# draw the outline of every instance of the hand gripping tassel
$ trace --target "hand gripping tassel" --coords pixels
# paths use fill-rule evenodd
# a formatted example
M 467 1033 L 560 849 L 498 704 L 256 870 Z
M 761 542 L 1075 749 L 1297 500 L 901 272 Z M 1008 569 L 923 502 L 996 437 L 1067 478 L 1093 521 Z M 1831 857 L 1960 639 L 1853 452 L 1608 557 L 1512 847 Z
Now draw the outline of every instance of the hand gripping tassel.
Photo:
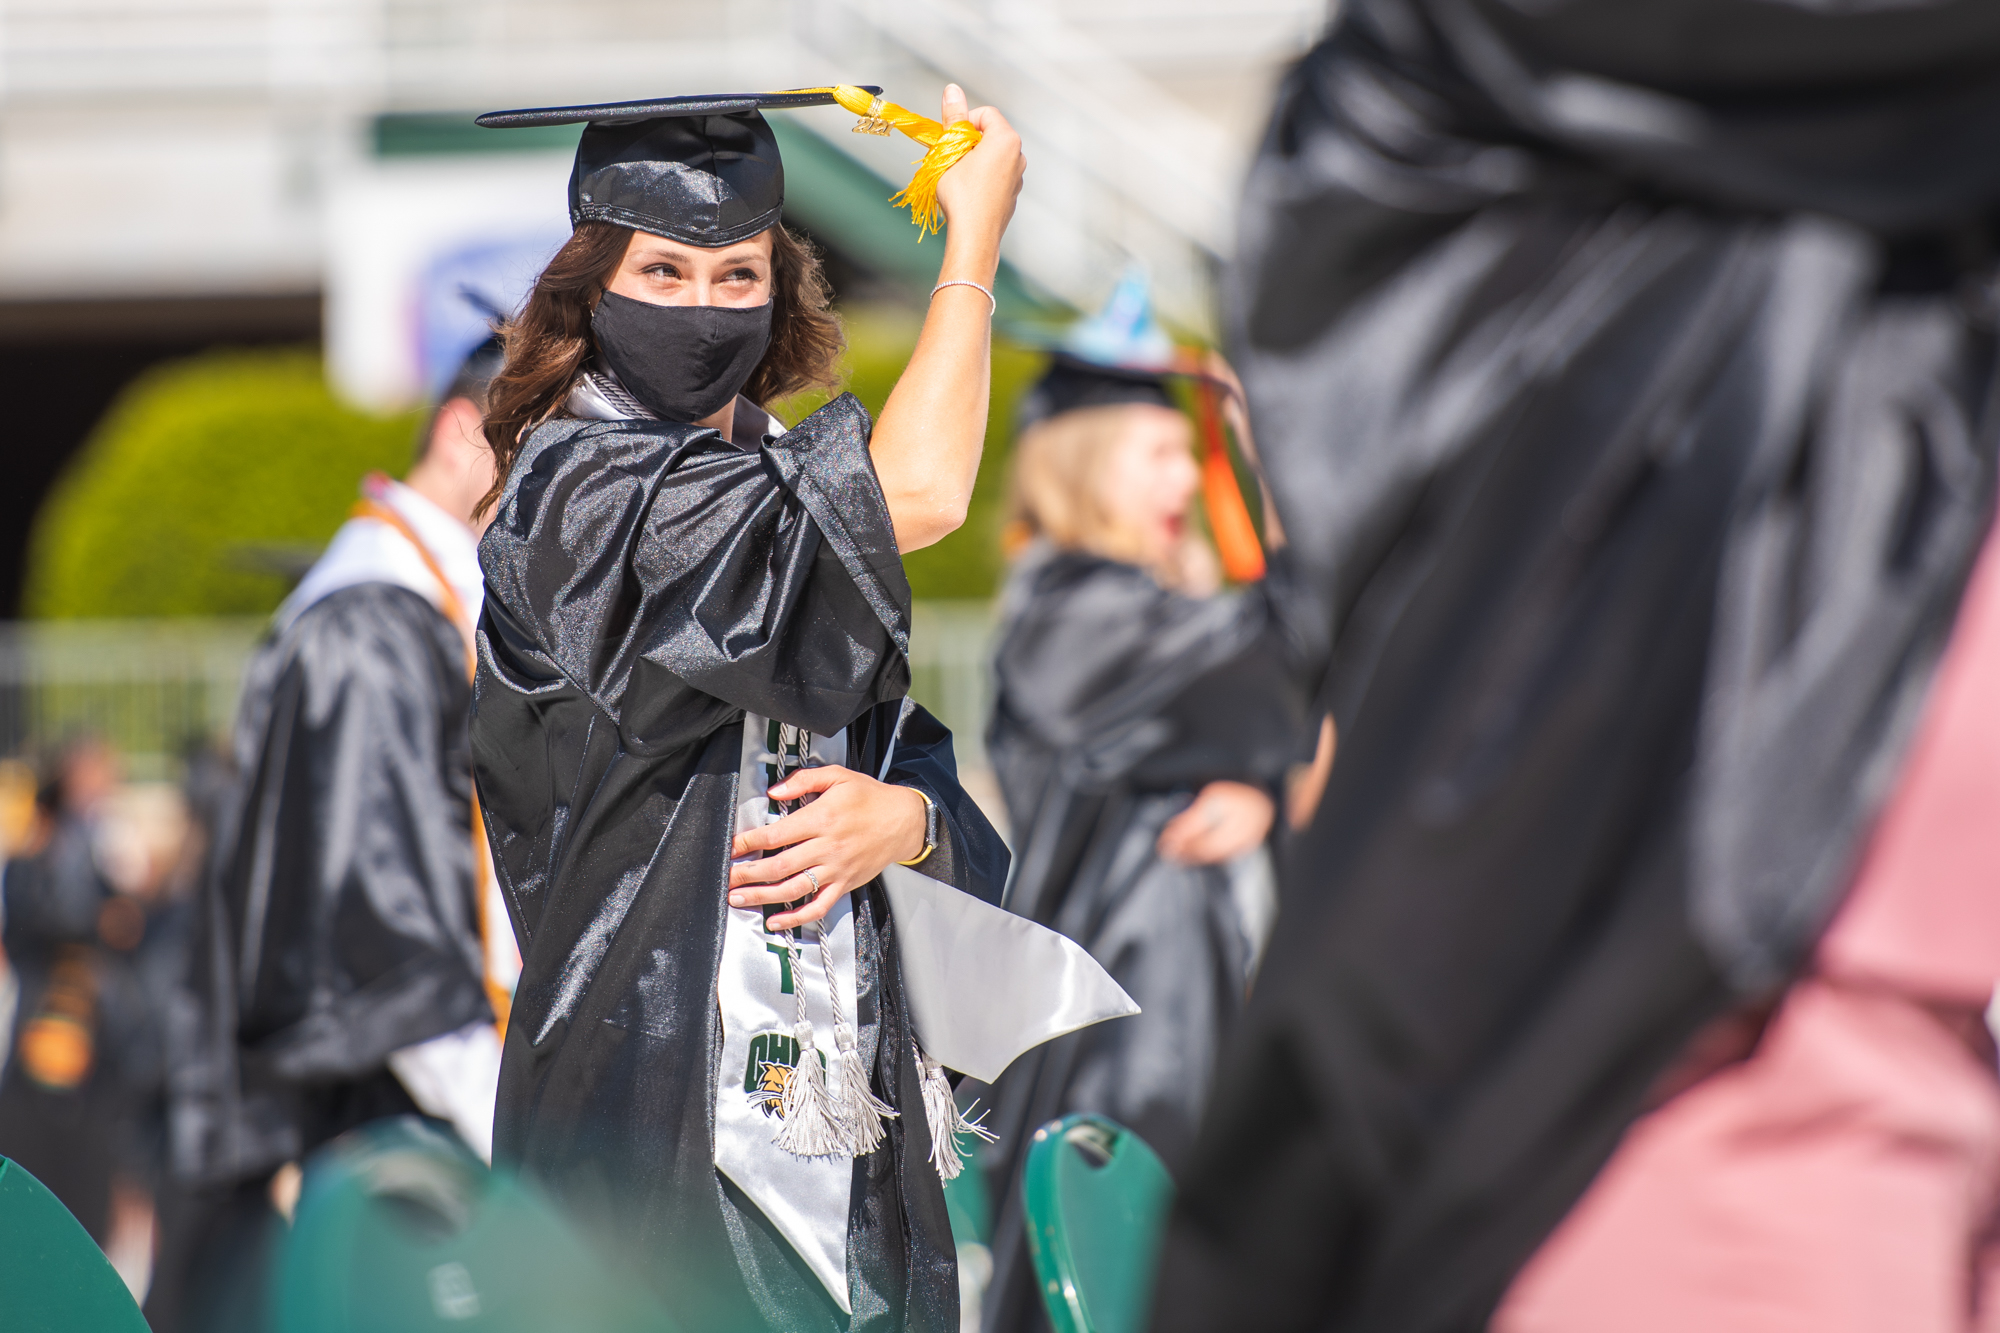
M 893 206 L 908 207 L 920 236 L 940 230 L 942 215 L 937 196 L 940 178 L 979 143 L 983 133 L 969 120 L 961 120 L 948 127 L 855 86 L 836 85 L 789 91 L 822 93 L 831 96 L 840 106 L 860 118 L 855 131 L 880 135 L 894 128 L 927 148 L 908 186 L 891 200 Z
M 787 932 L 787 946 L 791 955 L 796 1011 L 793 1033 L 799 1053 L 780 1100 L 781 1125 L 774 1141 L 778 1147 L 799 1157 L 827 1157 L 845 1154 L 848 1136 L 836 1118 L 807 1005 L 803 954 L 797 928 Z M 775 778 L 780 781 L 805 764 L 810 745 L 810 734 L 792 725 L 778 726 Z M 780 815 L 797 808 L 798 802 L 772 802 Z

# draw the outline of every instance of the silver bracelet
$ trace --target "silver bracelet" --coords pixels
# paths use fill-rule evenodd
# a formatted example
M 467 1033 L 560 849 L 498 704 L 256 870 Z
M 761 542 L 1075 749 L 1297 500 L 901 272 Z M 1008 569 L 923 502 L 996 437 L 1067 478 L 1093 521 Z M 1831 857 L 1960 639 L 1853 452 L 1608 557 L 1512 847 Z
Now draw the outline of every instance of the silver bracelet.
M 939 283 L 932 289 L 931 296 L 935 296 L 939 291 L 952 286 L 967 286 L 979 291 L 987 297 L 991 306 L 989 313 L 990 318 L 997 313 L 997 299 L 993 291 L 986 286 L 970 280 L 947 280 Z

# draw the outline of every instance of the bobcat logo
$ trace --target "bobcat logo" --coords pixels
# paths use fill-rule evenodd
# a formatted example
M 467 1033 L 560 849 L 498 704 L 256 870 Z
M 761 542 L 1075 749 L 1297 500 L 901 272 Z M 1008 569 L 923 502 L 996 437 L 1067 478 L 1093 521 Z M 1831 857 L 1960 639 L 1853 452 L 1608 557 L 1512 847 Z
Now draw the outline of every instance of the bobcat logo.
M 800 1044 L 789 1032 L 774 1031 L 757 1034 L 751 1040 L 743 1089 L 749 1101 L 768 1116 L 783 1118 L 782 1100 L 799 1058 Z M 825 1055 L 819 1051 L 819 1057 L 824 1067 Z
M 749 1093 L 750 1101 L 767 1115 L 783 1119 L 782 1101 L 795 1067 L 766 1060 L 762 1062 L 762 1072 L 755 1087 Z

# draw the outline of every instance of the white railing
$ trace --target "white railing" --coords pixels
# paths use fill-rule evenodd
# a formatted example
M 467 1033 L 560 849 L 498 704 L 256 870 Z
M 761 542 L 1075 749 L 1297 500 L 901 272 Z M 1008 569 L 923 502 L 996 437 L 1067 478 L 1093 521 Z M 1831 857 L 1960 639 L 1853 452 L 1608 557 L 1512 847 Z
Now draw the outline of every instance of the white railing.
M 0 623 L 0 756 L 32 753 L 84 733 L 103 738 L 129 757 L 138 776 L 160 777 L 188 747 L 225 736 L 235 710 L 243 670 L 262 628 L 262 621 L 185 619 Z
M 188 746 L 225 737 L 235 715 L 243 670 L 264 628 L 260 619 L 89 621 L 0 622 L 0 756 L 27 754 L 84 733 L 104 738 L 123 752 L 136 776 L 165 777 Z M 920 603 L 915 609 L 912 648 L 913 695 L 954 729 L 958 759 L 967 769 L 984 766 L 983 734 L 990 701 L 987 664 L 990 612 L 986 602 Z
M 918 602 L 914 609 L 911 641 L 912 697 L 940 718 L 953 732 L 955 754 L 962 770 L 986 767 L 985 731 L 992 707 L 990 656 L 994 606 L 986 601 Z

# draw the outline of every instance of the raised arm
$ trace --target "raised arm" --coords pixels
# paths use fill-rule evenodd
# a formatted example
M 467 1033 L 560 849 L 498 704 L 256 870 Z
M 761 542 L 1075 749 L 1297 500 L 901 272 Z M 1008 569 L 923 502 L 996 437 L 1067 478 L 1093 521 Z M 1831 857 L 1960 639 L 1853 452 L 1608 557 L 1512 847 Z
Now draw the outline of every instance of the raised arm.
M 915 351 L 883 409 L 871 439 L 871 456 L 890 511 L 899 550 L 906 552 L 936 543 L 964 523 L 980 459 L 989 408 L 991 308 L 983 292 L 964 286 L 946 286 L 934 293 Z M 1013 211 L 1025 169 L 1018 136 L 999 112 L 988 106 L 967 113 L 965 94 L 955 83 L 944 91 L 941 119 L 945 125 L 969 118 L 983 133 L 982 141 L 939 180 L 939 202 L 946 219 L 945 250 L 939 281 L 969 280 L 991 290 L 997 271 L 1000 241 Z

